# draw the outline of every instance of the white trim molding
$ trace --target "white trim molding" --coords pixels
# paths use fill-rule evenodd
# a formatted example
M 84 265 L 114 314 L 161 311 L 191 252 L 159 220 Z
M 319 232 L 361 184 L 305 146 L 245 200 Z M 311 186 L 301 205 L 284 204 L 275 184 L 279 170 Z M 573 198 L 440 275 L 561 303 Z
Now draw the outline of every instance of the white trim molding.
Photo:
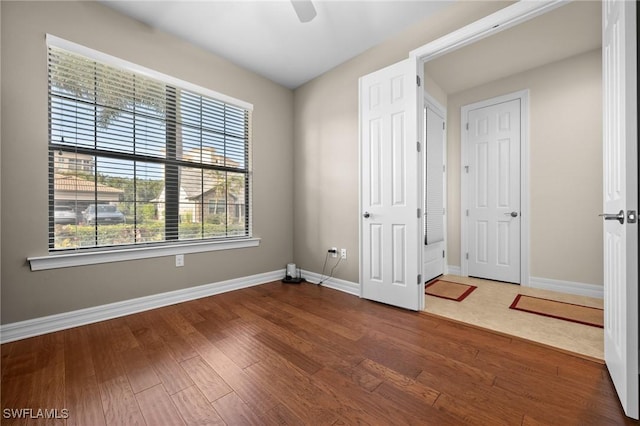
M 569 2 L 569 0 L 523 0 L 513 4 L 429 43 L 411 51 L 410 56 L 415 57 L 420 61 L 425 62 L 500 32 L 534 18 Z
M 337 290 L 356 296 L 360 297 L 360 284 L 332 277 L 327 279 L 326 276 L 321 275 L 314 272 L 303 270 L 301 272 L 306 281 L 314 284 L 318 284 L 324 277 L 327 280 L 322 283 L 322 286 L 330 288 Z
M 144 247 L 140 247 L 93 251 L 53 254 L 46 256 L 27 258 L 32 271 L 44 270 L 115 262 L 185 254 L 252 247 L 259 246 L 260 238 L 242 238 L 244 239 L 213 241 Z
M 529 277 L 529 281 L 528 285 L 522 285 L 525 287 L 547 290 L 596 298 L 603 299 L 604 293 L 604 287 L 598 285 L 576 282 L 551 279 L 536 277 Z
M 82 309 L 13 323 L 0 325 L 0 343 L 5 343 L 88 324 L 128 315 L 161 307 L 262 284 L 278 280 L 284 277 L 284 270 L 275 271 L 178 290 Z

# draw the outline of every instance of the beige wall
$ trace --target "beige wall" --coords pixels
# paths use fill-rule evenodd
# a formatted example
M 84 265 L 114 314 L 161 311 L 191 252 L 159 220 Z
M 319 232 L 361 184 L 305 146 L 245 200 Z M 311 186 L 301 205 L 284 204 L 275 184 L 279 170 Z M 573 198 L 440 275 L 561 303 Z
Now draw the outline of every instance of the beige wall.
M 599 285 L 603 285 L 602 223 L 598 215 L 602 207 L 602 97 L 601 50 L 592 51 L 455 94 L 448 97 L 448 230 L 449 265 L 460 265 L 460 108 L 465 105 L 523 89 L 530 89 L 530 203 L 531 239 L 530 250 L 531 276 Z
M 294 139 L 295 143 L 294 190 L 295 207 L 294 245 L 295 261 L 302 268 L 321 273 L 327 250 L 332 246 L 348 249 L 348 259 L 340 264 L 334 273 L 336 277 L 353 282 L 359 282 L 358 260 L 359 186 L 358 165 L 358 78 L 407 57 L 410 51 L 506 6 L 509 2 L 490 2 L 477 1 L 457 3 L 384 43 L 339 66 L 294 91 Z M 331 258 L 328 265 L 334 265 Z
M 1 291 L 2 324 L 143 296 L 281 269 L 293 259 L 293 171 L 290 165 L 293 160 L 293 95 L 291 91 L 191 45 L 126 17 L 95 2 L 19 2 L 1 1 L 2 140 L 1 179 L 4 184 L 1 198 L 2 234 Z M 254 186 L 254 234 L 262 239 L 260 247 L 186 255 L 184 268 L 175 268 L 173 258 L 169 257 L 36 272 L 30 272 L 25 258 L 47 254 L 47 73 L 45 36 L 46 32 L 254 104 L 253 124 Z

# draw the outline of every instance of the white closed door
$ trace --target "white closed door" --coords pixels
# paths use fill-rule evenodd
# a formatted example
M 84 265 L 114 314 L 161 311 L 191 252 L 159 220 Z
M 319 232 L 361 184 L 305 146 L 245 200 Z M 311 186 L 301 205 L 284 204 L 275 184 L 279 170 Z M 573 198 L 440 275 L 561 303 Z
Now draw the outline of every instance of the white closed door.
M 515 283 L 520 283 L 520 204 L 520 138 L 520 100 L 516 99 L 487 106 L 469 109 L 466 114 L 468 126 L 467 133 L 467 163 L 464 170 L 467 181 L 468 197 L 466 219 L 468 242 L 467 267 L 468 275 L 483 278 Z
M 424 242 L 423 269 L 423 277 L 426 282 L 444 273 L 445 249 L 444 227 L 445 223 L 444 197 L 445 189 L 444 185 L 445 163 L 444 155 L 445 149 L 445 120 L 441 111 L 437 111 L 428 103 L 425 109 L 425 145 L 426 149 L 425 168 L 426 181 L 425 186 L 425 216 L 424 227 L 425 231 Z
M 361 241 L 360 276 L 362 297 L 396 306 L 418 311 L 420 304 L 420 267 L 421 219 L 418 215 L 420 195 L 418 177 L 421 156 L 417 146 L 417 92 L 415 60 L 408 59 L 361 78 L 359 88 L 360 102 L 361 186 Z
M 636 216 L 638 208 L 637 76 L 636 53 L 636 2 L 617 0 L 603 2 L 603 147 L 603 183 L 604 233 L 604 294 L 605 328 L 604 333 L 605 361 L 619 398 L 627 416 L 637 419 L 639 414 L 638 345 L 638 225 Z

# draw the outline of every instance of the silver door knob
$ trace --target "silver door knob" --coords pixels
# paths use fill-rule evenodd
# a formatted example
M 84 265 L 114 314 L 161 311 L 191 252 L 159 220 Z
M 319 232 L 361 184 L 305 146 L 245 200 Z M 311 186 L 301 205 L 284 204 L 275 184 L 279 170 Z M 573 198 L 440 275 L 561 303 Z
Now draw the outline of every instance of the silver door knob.
M 504 213 L 504 215 L 508 215 L 514 218 L 518 216 L 518 212 L 514 211 L 512 212 L 508 212 Z
M 598 215 L 604 218 L 604 220 L 618 220 L 620 224 L 624 224 L 625 215 L 623 210 L 620 210 L 619 213 L 615 214 L 605 214 L 605 213 Z
M 365 212 L 363 215 L 364 218 L 366 219 L 370 217 L 370 213 L 369 212 Z

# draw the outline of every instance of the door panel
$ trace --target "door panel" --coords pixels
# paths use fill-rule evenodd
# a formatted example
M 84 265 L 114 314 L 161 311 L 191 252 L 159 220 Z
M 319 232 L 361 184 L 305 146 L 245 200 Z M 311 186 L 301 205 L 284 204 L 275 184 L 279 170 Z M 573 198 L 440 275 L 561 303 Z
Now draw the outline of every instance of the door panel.
M 466 118 L 469 126 L 467 140 L 470 156 L 467 170 L 469 193 L 467 224 L 470 228 L 468 247 L 468 274 L 472 276 L 517 283 L 520 279 L 520 99 L 508 101 L 470 109 Z
M 421 296 L 418 276 L 420 272 L 420 220 L 417 214 L 420 201 L 418 178 L 420 155 L 416 148 L 417 134 L 417 93 L 415 60 L 408 59 L 363 77 L 360 81 L 361 169 L 361 273 L 362 297 L 373 300 L 418 311 Z
M 604 212 L 612 215 L 638 209 L 637 132 L 636 3 L 623 1 L 604 1 L 603 6 L 603 137 L 603 204 Z M 626 415 L 638 419 L 639 414 L 638 349 L 638 223 L 629 223 L 628 218 L 622 224 L 616 220 L 604 220 L 604 256 L 605 360 Z

